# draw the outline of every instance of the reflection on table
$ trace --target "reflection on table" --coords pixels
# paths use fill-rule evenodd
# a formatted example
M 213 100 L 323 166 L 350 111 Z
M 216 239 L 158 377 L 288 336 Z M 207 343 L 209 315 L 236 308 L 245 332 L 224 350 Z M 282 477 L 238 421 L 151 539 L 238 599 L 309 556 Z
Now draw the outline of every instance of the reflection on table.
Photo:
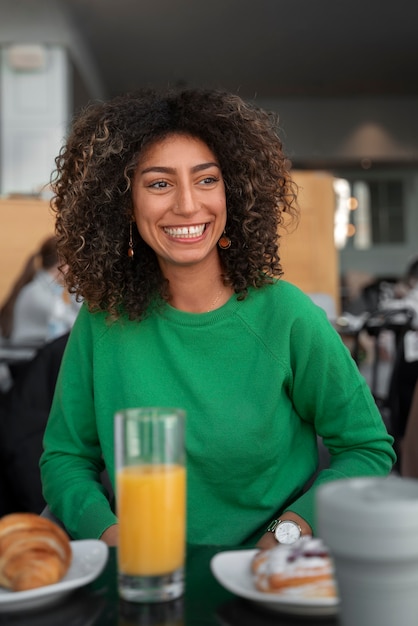
M 134 626 L 138 625 L 145 626 L 336 626 L 339 622 L 333 617 L 314 618 L 293 616 L 266 610 L 237 597 L 225 590 L 214 578 L 210 570 L 210 561 L 213 555 L 220 551 L 220 547 L 206 546 L 189 546 L 187 553 L 186 578 L 186 592 L 184 597 L 172 602 L 156 605 L 127 603 L 120 600 L 117 593 L 116 560 L 116 549 L 111 549 L 106 567 L 98 579 L 86 587 L 72 594 L 58 604 L 38 611 L 8 613 L 0 613 L 0 626 Z

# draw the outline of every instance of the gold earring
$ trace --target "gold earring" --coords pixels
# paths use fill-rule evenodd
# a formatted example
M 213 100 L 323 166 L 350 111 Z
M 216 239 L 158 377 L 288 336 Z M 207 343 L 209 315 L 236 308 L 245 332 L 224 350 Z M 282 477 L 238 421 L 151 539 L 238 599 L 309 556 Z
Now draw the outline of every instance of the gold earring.
M 132 260 L 134 256 L 133 242 L 132 231 L 132 221 L 130 221 L 129 234 L 128 251 L 127 253 L 129 258 Z
M 226 234 L 225 229 L 223 233 L 223 234 L 219 240 L 218 242 L 218 246 L 222 249 L 225 250 L 230 248 L 232 243 L 231 240 Z

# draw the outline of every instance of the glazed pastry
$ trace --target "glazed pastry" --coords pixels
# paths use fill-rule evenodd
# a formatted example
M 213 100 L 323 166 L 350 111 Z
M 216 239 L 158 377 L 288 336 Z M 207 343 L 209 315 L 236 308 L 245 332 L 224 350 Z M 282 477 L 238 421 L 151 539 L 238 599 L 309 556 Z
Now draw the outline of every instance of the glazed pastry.
M 326 547 L 319 538 L 303 537 L 295 543 L 290 545 L 279 545 L 274 548 L 258 552 L 252 562 L 252 571 L 254 578 L 254 584 L 259 591 L 271 593 L 288 593 L 302 595 L 306 597 L 337 597 L 333 573 L 333 564 Z
M 31 513 L 13 513 L 0 518 L 0 585 L 14 591 L 23 591 L 56 583 L 65 575 L 71 563 L 72 557 L 72 552 L 69 538 L 61 528 L 51 521 Z

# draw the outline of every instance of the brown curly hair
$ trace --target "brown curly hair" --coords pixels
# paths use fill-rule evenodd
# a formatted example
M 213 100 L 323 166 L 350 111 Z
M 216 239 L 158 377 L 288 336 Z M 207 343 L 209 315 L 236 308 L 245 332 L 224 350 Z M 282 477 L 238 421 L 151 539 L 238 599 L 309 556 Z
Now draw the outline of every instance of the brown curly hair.
M 233 245 L 227 250 L 219 250 L 225 280 L 240 297 L 245 297 L 249 286 L 259 287 L 282 274 L 278 249 L 278 227 L 283 225 L 285 213 L 296 219 L 296 189 L 289 172 L 290 164 L 284 154 L 279 136 L 277 115 L 245 102 L 237 95 L 215 90 L 192 89 L 159 91 L 148 89 L 120 96 L 108 102 L 90 104 L 75 120 L 68 138 L 56 160 L 56 167 L 51 180 L 54 194 L 51 204 L 56 214 L 56 231 L 59 256 L 68 267 L 66 281 L 70 291 L 81 296 L 92 310 L 106 311 L 116 319 L 123 309 L 133 320 L 141 318 L 152 301 L 167 299 L 169 286 L 161 272 L 155 254 L 134 228 L 135 257 L 132 261 L 127 254 L 130 222 L 133 214 L 131 192 L 133 177 L 141 152 L 155 142 L 171 134 L 186 134 L 204 141 L 219 160 L 226 191 L 227 215 L 226 231 Z

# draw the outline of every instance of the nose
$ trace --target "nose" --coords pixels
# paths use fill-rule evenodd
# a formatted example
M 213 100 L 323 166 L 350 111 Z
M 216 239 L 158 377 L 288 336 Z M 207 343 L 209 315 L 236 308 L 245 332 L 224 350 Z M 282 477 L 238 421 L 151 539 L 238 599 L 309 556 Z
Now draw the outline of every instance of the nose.
M 176 196 L 176 201 L 173 210 L 176 214 L 189 216 L 196 212 L 199 208 L 192 184 L 185 183 L 180 185 L 179 184 Z

